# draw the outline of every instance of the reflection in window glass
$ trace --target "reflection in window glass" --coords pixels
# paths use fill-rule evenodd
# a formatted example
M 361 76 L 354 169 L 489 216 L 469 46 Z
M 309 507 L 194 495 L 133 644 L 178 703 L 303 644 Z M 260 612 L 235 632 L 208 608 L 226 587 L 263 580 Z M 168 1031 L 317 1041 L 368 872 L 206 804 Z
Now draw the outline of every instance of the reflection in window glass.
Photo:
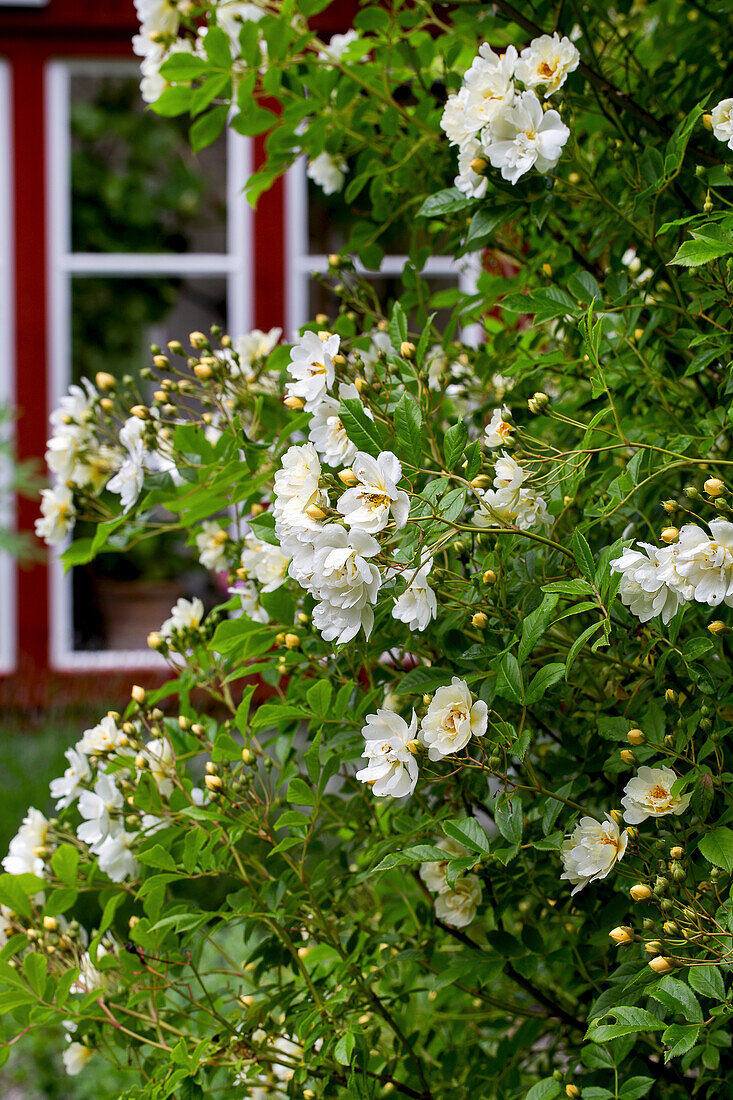
M 150 343 L 164 347 L 170 338 L 185 340 L 190 330 L 208 330 L 212 323 L 226 325 L 226 282 L 225 278 L 117 277 L 88 276 L 72 279 L 72 334 L 74 382 L 85 376 L 93 379 L 99 369 L 120 376 L 127 374 L 138 377 L 141 369 L 150 365 Z M 73 634 L 75 651 L 124 650 L 145 651 L 148 632 L 158 628 L 179 596 L 199 596 L 207 601 L 215 595 L 214 582 L 197 565 L 192 548 L 186 545 L 184 534 L 175 532 L 143 539 L 122 554 L 107 554 L 73 570 Z M 153 384 L 140 380 L 141 396 L 150 401 Z M 94 534 L 79 523 L 75 536 L 83 538 Z
M 105 75 L 73 74 L 70 79 L 72 152 L 71 157 L 72 250 L 79 252 L 223 252 L 226 248 L 226 142 L 224 137 L 195 156 L 190 150 L 185 119 L 163 119 L 146 110 L 140 96 L 138 79 L 133 75 Z

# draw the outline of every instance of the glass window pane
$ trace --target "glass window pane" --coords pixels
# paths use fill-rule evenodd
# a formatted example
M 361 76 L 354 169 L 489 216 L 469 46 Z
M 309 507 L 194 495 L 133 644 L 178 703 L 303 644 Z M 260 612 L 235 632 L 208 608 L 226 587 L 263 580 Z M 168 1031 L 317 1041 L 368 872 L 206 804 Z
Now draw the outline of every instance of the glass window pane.
M 378 301 L 385 315 L 389 315 L 392 303 L 399 298 L 408 314 L 408 320 L 411 326 L 419 326 L 416 315 L 419 302 L 418 295 L 405 290 L 400 277 L 395 275 L 370 275 L 367 279 L 374 289 Z M 309 312 L 308 319 L 313 319 L 317 314 L 322 313 L 334 318 L 338 311 L 338 300 L 328 286 L 319 280 L 311 278 L 309 282 Z M 446 325 L 450 317 L 450 310 L 436 308 L 431 303 L 432 296 L 442 291 L 454 289 L 458 286 L 458 276 L 430 276 L 424 280 L 428 286 L 428 297 L 423 303 L 423 312 L 436 312 L 435 324 L 440 328 Z M 348 281 L 348 276 L 342 275 L 343 282 Z
M 151 365 L 150 343 L 164 346 L 171 338 L 185 340 L 189 332 L 199 329 L 207 332 L 213 322 L 226 326 L 226 279 L 198 277 L 193 279 L 162 277 L 132 278 L 95 276 L 72 279 L 72 316 L 73 382 L 84 376 L 93 379 L 98 370 L 137 377 L 141 368 Z M 217 582 L 198 566 L 191 547 L 186 546 L 185 533 L 174 532 L 141 540 L 122 554 L 104 554 L 87 565 L 73 569 L 73 644 L 76 651 L 113 650 L 145 651 L 147 634 L 160 626 L 178 597 L 200 596 L 207 603 L 217 602 Z M 155 383 L 140 381 L 141 394 L 149 399 Z M 75 537 L 84 538 L 94 533 L 78 524 Z
M 70 77 L 72 252 L 222 252 L 226 250 L 226 140 L 224 136 L 196 156 L 189 148 L 186 120 L 160 118 L 146 109 L 139 92 L 139 78 L 134 69 L 118 67 L 121 71 L 103 75 L 72 73 Z

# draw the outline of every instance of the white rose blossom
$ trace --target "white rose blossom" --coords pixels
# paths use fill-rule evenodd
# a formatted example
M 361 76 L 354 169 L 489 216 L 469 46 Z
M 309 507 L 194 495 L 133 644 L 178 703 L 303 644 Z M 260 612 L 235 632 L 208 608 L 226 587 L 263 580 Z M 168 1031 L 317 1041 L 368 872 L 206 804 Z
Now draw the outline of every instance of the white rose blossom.
M 349 47 L 359 39 L 358 31 L 351 29 L 344 33 L 337 33 L 332 35 L 328 44 L 323 49 L 318 52 L 318 60 L 332 64 L 341 60 L 348 51 Z
M 62 1058 L 67 1075 L 74 1076 L 80 1074 L 95 1053 L 94 1049 L 81 1043 L 73 1040 L 62 1052 Z
M 357 452 L 352 463 L 352 469 L 358 484 L 346 490 L 338 501 L 337 507 L 349 526 L 373 534 L 379 532 L 387 525 L 391 513 L 397 530 L 405 526 L 410 511 L 410 501 L 407 493 L 396 487 L 402 476 L 402 467 L 396 456 L 391 451 L 384 451 L 376 459 L 364 452 Z
M 518 54 L 514 46 L 509 46 L 504 54 L 500 55 L 495 54 L 488 44 L 484 43 L 479 49 L 479 53 L 464 76 L 464 83 L 467 93 L 465 104 L 466 115 L 475 132 L 482 129 L 500 115 L 506 108 L 511 107 L 515 99 L 515 90 L 513 79 Z
M 580 59 L 580 54 L 568 37 L 560 37 L 556 31 L 552 36 L 544 35 L 535 39 L 522 51 L 516 66 L 516 77 L 529 89 L 540 87 L 545 88 L 544 97 L 548 98 L 563 86 L 569 74 L 577 69 Z
M 94 851 L 110 835 L 119 831 L 122 827 L 121 818 L 124 807 L 124 799 L 112 776 L 103 773 L 98 776 L 93 789 L 81 791 L 78 802 L 79 813 L 84 820 L 77 828 L 77 837 Z
M 473 921 L 482 897 L 482 886 L 479 878 L 474 875 L 465 875 L 457 879 L 454 887 L 438 894 L 435 900 L 435 909 L 436 917 L 445 923 L 453 927 L 465 927 Z
M 234 376 L 242 376 L 248 381 L 254 378 L 254 365 L 268 357 L 277 345 L 282 334 L 282 329 L 275 327 L 266 332 L 256 329 L 238 338 L 235 342 L 235 349 L 239 357 L 239 364 L 231 362 L 231 371 Z
M 590 883 L 606 877 L 617 861 L 623 857 L 628 841 L 628 831 L 620 831 L 619 824 L 607 813 L 602 823 L 589 816 L 582 817 L 570 837 L 566 838 L 562 847 L 562 858 L 564 869 L 561 878 L 569 881 L 573 885 L 572 896 Z
M 471 738 L 483 736 L 486 732 L 488 721 L 488 705 L 481 700 L 474 701 L 466 682 L 457 677 L 453 677 L 450 685 L 444 685 L 436 691 L 421 724 L 420 739 L 427 747 L 430 760 L 435 761 L 459 752 L 468 745 Z
M 334 384 L 335 376 L 334 357 L 338 354 L 340 346 L 340 337 L 336 334 L 320 334 L 307 330 L 291 350 L 291 360 L 287 368 L 288 372 L 293 380 L 285 385 L 286 395 L 302 399 L 306 412 L 312 412 Z
M 551 521 L 544 498 L 523 484 L 529 476 L 529 471 L 518 464 L 514 458 L 504 452 L 495 462 L 494 489 L 486 490 L 477 489 L 476 493 L 482 507 L 473 515 L 473 522 L 480 527 L 488 527 L 497 526 L 497 519 L 513 523 L 519 530 L 529 530 L 538 526 L 550 527 Z
M 395 601 L 392 613 L 393 618 L 406 623 L 412 631 L 424 631 L 437 614 L 437 598 L 427 579 L 433 564 L 433 559 L 431 556 L 415 570 L 407 570 L 401 575 L 407 586 L 404 591 Z
M 643 624 L 659 614 L 663 621 L 667 625 L 684 599 L 681 591 L 666 585 L 662 567 L 666 563 L 661 551 L 648 543 L 638 543 L 642 550 L 626 548 L 618 558 L 610 562 L 611 570 L 622 574 L 618 592 L 623 603 Z
M 52 488 L 46 488 L 41 491 L 41 508 L 42 518 L 35 520 L 35 532 L 37 537 L 41 538 L 50 546 L 56 546 L 62 544 L 73 526 L 76 513 L 72 491 L 64 483 L 59 483 Z
M 733 149 L 733 98 L 726 98 L 718 103 L 712 110 L 711 115 L 711 121 L 714 135 L 718 140 L 727 144 L 730 149 Z
M 45 816 L 37 809 L 30 807 L 17 833 L 10 842 L 8 853 L 2 861 L 2 865 L 5 872 L 12 875 L 31 873 L 40 878 L 44 878 L 44 860 L 47 848 L 49 823 Z
M 626 784 L 621 802 L 624 807 L 623 819 L 627 824 L 634 825 L 641 823 L 649 817 L 661 817 L 669 814 L 680 815 L 688 808 L 691 798 L 691 793 L 683 795 L 672 795 L 672 787 L 677 779 L 676 773 L 666 766 L 653 767 L 643 766 L 638 769 L 637 775 Z
M 487 446 L 492 449 L 497 447 L 512 444 L 513 438 L 514 426 L 509 422 L 510 410 L 504 405 L 493 410 L 491 419 L 484 431 L 484 440 Z
M 111 715 L 106 715 L 97 725 L 84 731 L 80 740 L 75 747 L 78 753 L 86 755 L 97 755 L 111 752 L 120 747 L 125 747 L 127 743 L 127 737 L 122 730 L 117 727 L 115 720 Z
M 262 541 L 250 532 L 245 537 L 244 546 L 241 556 L 241 565 L 249 577 L 253 577 L 261 587 L 261 591 L 267 593 L 274 591 L 282 585 L 287 579 L 287 571 L 290 558 L 283 554 L 279 546 Z
M 487 176 L 476 171 L 472 166 L 477 158 L 481 158 L 483 152 L 481 144 L 477 139 L 471 138 L 459 149 L 458 162 L 459 174 L 455 177 L 454 186 L 469 198 L 481 198 L 485 195 L 488 188 L 488 180 Z
M 307 176 L 328 196 L 332 195 L 341 191 L 346 177 L 347 163 L 342 155 L 334 156 L 325 151 L 309 161 L 307 169 Z
M 228 559 L 227 548 L 229 541 L 229 534 L 218 522 L 210 521 L 203 521 L 201 532 L 196 535 L 195 541 L 200 563 L 206 568 L 214 572 L 225 572 L 228 568 L 229 563 Z
M 332 467 L 349 466 L 358 450 L 348 437 L 339 415 L 340 401 L 344 399 L 359 399 L 359 391 L 353 383 L 339 383 L 338 398 L 325 395 L 314 409 L 309 428 L 309 438 L 324 462 Z M 373 415 L 369 409 L 364 409 L 365 414 L 373 421 Z
M 100 870 L 108 875 L 112 882 L 121 882 L 125 879 L 135 877 L 138 871 L 138 865 L 131 850 L 133 844 L 136 838 L 136 834 L 128 833 L 121 829 L 107 836 L 94 850 Z
M 368 761 L 368 765 L 355 774 L 357 779 L 370 785 L 375 796 L 406 797 L 414 791 L 418 777 L 418 766 L 413 754 L 416 747 L 417 718 L 414 712 L 409 726 L 401 716 L 392 711 L 379 708 L 375 714 L 368 715 L 362 731 L 366 743 L 363 755 Z
M 442 861 L 426 862 L 421 864 L 419 870 L 420 877 L 428 890 L 435 893 L 442 894 L 452 890 L 447 881 L 447 869 L 450 857 L 455 858 L 466 858 L 469 854 L 468 850 L 460 843 L 449 837 L 445 837 L 438 841 L 437 847 L 446 853 L 446 859 Z
M 339 524 L 329 524 L 321 530 L 314 545 L 305 544 L 299 547 L 289 567 L 289 574 L 318 601 L 313 613 L 313 623 L 326 640 L 342 644 L 353 639 L 362 629 L 368 639 L 374 623 L 373 605 L 382 582 L 382 578 L 378 567 L 366 559 L 376 555 L 380 549 L 378 541 L 361 530 L 348 531 Z
M 721 518 L 710 521 L 710 535 L 696 524 L 686 524 L 680 530 L 678 542 L 669 548 L 677 575 L 692 587 L 694 601 L 717 607 L 721 602 L 733 607 L 733 523 Z
M 181 630 L 195 629 L 199 627 L 204 617 L 204 606 L 202 600 L 195 596 L 191 601 L 181 597 L 172 608 L 170 617 L 162 624 L 159 632 L 168 639 L 174 631 Z
M 543 112 L 541 103 L 533 91 L 526 91 L 517 98 L 512 106 L 496 116 L 482 136 L 482 143 L 486 154 L 492 166 L 500 169 L 503 178 L 514 184 L 533 167 L 540 173 L 546 173 L 556 165 L 570 132 L 555 109 Z
M 143 748 L 140 753 L 162 797 L 169 798 L 173 790 L 173 777 L 175 773 L 175 759 L 172 748 L 168 740 L 164 738 L 157 738 L 148 742 Z
M 52 780 L 50 784 L 50 793 L 52 798 L 56 800 L 55 807 L 58 810 L 68 807 L 76 800 L 83 789 L 83 785 L 91 780 L 91 771 L 86 755 L 76 748 L 69 748 L 65 753 L 68 766 L 61 777 Z

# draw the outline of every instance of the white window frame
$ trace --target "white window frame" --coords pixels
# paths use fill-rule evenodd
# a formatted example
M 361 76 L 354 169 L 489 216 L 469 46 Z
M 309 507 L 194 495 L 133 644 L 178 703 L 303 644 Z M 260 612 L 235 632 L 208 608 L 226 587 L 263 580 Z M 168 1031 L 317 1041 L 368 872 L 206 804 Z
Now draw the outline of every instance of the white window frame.
M 313 273 L 326 274 L 329 269 L 328 255 L 309 252 L 309 237 L 307 158 L 302 155 L 286 173 L 285 185 L 286 297 L 285 315 L 286 336 L 294 339 L 302 326 L 313 319 L 309 312 L 309 289 Z M 468 294 L 476 293 L 477 279 L 481 272 L 480 254 L 472 253 L 458 260 L 448 256 L 430 256 L 419 274 L 423 277 L 441 277 L 456 278 L 459 289 Z M 354 261 L 356 273 L 367 277 L 400 276 L 410 259 L 407 255 L 389 254 L 384 256 L 378 271 L 367 269 L 359 260 Z M 478 344 L 481 332 L 480 326 L 474 325 L 463 330 L 461 337 L 466 344 Z
M 49 61 L 46 72 L 47 234 L 49 308 L 48 347 L 50 369 L 49 411 L 56 407 L 71 382 L 71 281 L 74 276 L 92 275 L 129 276 L 207 276 L 227 279 L 227 329 L 237 335 L 253 328 L 253 229 L 251 211 L 242 190 L 252 166 L 252 141 L 227 129 L 227 250 L 220 253 L 153 254 L 149 253 L 84 253 L 71 251 L 71 182 L 70 79 L 72 75 L 140 74 L 137 64 L 123 59 L 87 60 L 70 59 Z M 73 649 L 73 594 L 71 573 L 65 574 L 57 552 L 50 556 L 50 656 L 52 667 L 61 671 L 148 668 L 164 667 L 163 658 L 150 650 L 120 650 L 85 651 Z
M 5 60 L 0 60 L 0 188 L 0 404 L 13 410 L 15 399 L 15 318 L 12 153 L 12 81 L 10 64 Z M 11 554 L 0 552 L 0 675 L 14 672 L 17 659 L 17 576 L 15 560 Z M 16 517 L 15 500 L 9 495 L 0 500 L 0 524 L 11 530 L 15 529 Z M 0 470 L 3 484 L 7 484 L 11 471 L 5 464 Z

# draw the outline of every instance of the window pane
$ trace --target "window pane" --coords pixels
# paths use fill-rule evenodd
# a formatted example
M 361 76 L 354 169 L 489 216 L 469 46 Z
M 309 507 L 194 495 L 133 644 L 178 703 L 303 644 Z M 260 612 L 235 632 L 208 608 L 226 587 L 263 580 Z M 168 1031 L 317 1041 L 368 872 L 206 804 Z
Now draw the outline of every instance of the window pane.
M 189 149 L 186 120 L 161 118 L 146 109 L 139 92 L 139 75 L 127 67 L 115 75 L 73 74 L 70 78 L 71 122 L 71 172 L 72 250 L 86 252 L 221 252 L 226 250 L 226 143 L 224 136 L 196 156 Z
M 207 332 L 212 323 L 226 324 L 226 281 L 221 278 L 167 278 L 77 277 L 72 280 L 72 319 L 73 381 L 85 376 L 93 379 L 98 370 L 137 377 L 141 369 L 151 364 L 150 343 L 164 346 L 170 338 L 185 340 L 189 332 L 199 329 Z M 185 545 L 185 535 L 177 532 L 145 539 L 122 554 L 103 554 L 88 565 L 73 569 L 73 644 L 75 650 L 146 650 L 146 634 L 160 626 L 179 596 L 197 596 L 214 603 L 215 584 L 196 563 L 192 548 Z M 150 398 L 154 384 L 140 380 L 141 394 Z M 75 536 L 82 538 L 94 533 L 79 523 Z

